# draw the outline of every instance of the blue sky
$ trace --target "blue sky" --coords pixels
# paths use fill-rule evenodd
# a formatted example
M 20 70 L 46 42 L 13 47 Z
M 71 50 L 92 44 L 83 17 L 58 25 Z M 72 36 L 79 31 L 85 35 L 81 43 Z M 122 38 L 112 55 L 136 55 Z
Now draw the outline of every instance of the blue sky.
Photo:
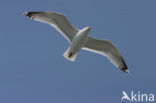
M 129 93 L 133 90 L 137 93 L 139 91 L 142 93 L 152 93 L 156 95 L 156 69 L 155 65 L 156 41 L 156 14 L 155 12 L 156 8 L 155 4 L 156 4 L 155 0 L 76 0 L 11 0 L 1 0 L 0 7 L 0 75 L 0 103 L 120 103 L 123 90 Z M 28 11 L 37 11 L 50 11 L 59 12 L 65 14 L 72 24 L 78 28 L 81 29 L 86 26 L 92 26 L 92 29 L 89 35 L 98 38 L 111 40 L 119 50 L 123 56 L 130 70 L 130 74 L 123 73 L 113 65 L 104 57 L 100 55 L 85 51 L 80 51 L 77 58 L 76 62 L 71 62 L 62 57 L 63 54 L 69 46 L 68 41 L 64 39 L 62 35 L 53 28 L 48 25 L 28 19 L 22 15 L 23 12 Z

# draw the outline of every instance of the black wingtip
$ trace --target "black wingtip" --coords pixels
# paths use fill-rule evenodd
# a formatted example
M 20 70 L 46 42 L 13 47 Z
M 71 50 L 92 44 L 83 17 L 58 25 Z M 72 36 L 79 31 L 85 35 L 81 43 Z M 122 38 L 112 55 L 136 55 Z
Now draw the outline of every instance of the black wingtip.
M 69 58 L 73 56 L 73 53 L 71 52 L 68 57 L 69 57 Z
M 128 68 L 124 67 L 122 67 L 121 70 L 126 73 L 130 73 L 129 72 Z
M 123 65 L 124 66 L 120 67 L 121 70 L 126 73 L 129 73 L 129 71 L 127 66 L 123 58 L 121 58 Z
M 40 11 L 33 11 L 31 12 L 24 12 L 23 15 L 28 17 L 31 18 L 33 17 L 33 14 L 44 13 Z
M 30 18 L 32 17 L 33 12 L 24 12 L 23 15 Z

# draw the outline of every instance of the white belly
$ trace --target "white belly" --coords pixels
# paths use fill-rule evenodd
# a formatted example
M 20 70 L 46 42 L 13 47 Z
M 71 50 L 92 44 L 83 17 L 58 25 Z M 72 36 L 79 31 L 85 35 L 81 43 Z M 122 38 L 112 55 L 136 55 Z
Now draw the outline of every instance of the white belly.
M 90 30 L 90 27 L 85 27 L 87 28 L 82 29 L 73 39 L 71 43 L 70 50 L 72 53 L 76 53 L 81 49 L 87 38 Z

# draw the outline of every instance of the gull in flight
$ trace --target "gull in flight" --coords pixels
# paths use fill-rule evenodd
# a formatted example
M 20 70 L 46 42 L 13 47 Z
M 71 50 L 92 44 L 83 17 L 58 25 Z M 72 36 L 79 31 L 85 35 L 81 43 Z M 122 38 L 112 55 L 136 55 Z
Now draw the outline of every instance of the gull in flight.
M 90 32 L 91 28 L 90 26 L 84 28 L 80 30 L 74 27 L 67 19 L 64 15 L 59 13 L 53 12 L 42 12 L 37 11 L 33 12 L 25 12 L 24 15 L 34 20 L 49 24 L 56 29 L 69 41 L 70 45 L 70 46 L 65 52 L 63 55 L 65 58 L 71 61 L 75 61 L 76 58 L 79 51 L 82 49 L 86 50 L 103 55 L 107 57 L 115 66 L 119 68 L 124 72 L 129 73 L 128 67 L 127 66 L 125 62 L 119 52 L 112 43 L 108 40 L 102 40 L 96 39 L 92 37 L 88 36 L 89 32 Z

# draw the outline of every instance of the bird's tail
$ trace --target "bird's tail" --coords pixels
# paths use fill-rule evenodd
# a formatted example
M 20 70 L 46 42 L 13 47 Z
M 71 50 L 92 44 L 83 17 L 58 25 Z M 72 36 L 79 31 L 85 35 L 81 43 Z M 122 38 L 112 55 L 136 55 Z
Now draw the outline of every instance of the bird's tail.
M 70 50 L 70 48 L 68 48 L 63 55 L 65 58 L 73 62 L 74 62 L 77 56 L 77 53 L 72 53 Z

